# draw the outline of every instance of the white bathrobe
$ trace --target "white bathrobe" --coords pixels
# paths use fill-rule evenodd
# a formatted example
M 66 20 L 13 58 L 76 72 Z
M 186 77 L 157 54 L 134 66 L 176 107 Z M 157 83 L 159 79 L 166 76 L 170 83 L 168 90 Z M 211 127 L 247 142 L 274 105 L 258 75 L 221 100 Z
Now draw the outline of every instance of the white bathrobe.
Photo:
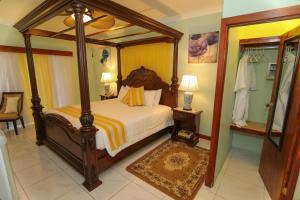
M 274 119 L 272 127 L 273 130 L 278 130 L 276 131 L 282 132 L 282 128 L 284 120 L 286 110 L 288 101 L 293 74 L 295 62 L 295 57 L 292 53 L 288 53 L 286 59 L 286 60 L 283 66 L 282 73 L 282 77 L 280 81 L 280 86 L 279 88 L 277 100 L 275 113 L 274 115 Z
M 248 111 L 250 92 L 252 90 L 256 90 L 256 79 L 255 66 L 252 64 L 248 62 L 249 56 L 250 55 L 244 55 L 240 60 L 237 73 L 235 86 L 234 90 L 236 94 L 232 120 L 234 124 L 240 127 L 246 126 L 248 124 L 246 123 L 248 116 Z

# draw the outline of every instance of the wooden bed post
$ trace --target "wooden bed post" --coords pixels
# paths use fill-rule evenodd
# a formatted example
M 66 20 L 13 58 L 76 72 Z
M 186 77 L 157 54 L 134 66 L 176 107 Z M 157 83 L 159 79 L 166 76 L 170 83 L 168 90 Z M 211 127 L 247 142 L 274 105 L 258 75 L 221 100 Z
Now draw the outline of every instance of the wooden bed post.
M 101 184 L 101 182 L 98 178 L 97 164 L 96 151 L 96 140 L 95 135 L 97 131 L 96 127 L 93 124 L 94 117 L 91 113 L 89 88 L 88 77 L 87 63 L 86 56 L 85 36 L 83 20 L 83 14 L 85 10 L 84 6 L 76 2 L 72 4 L 75 17 L 76 35 L 77 53 L 78 67 L 80 88 L 81 106 L 81 112 L 80 121 L 82 125 L 80 129 L 80 134 L 82 138 L 81 143 L 82 141 L 83 162 L 84 174 L 85 180 L 83 184 L 90 192 L 92 190 Z
M 172 92 L 175 96 L 176 94 L 176 107 L 178 104 L 178 75 L 177 77 L 178 69 L 178 43 L 179 41 L 176 37 L 174 40 L 174 45 L 173 62 L 173 69 L 172 80 L 172 84 L 171 86 Z
M 117 80 L 118 78 L 117 83 L 117 90 L 119 93 L 122 83 L 122 76 L 121 65 L 121 61 L 120 52 L 121 46 L 118 45 L 116 48 L 117 48 L 117 63 L 118 71 Z
M 43 126 L 42 115 L 42 111 L 43 107 L 41 104 L 41 100 L 39 96 L 38 91 L 36 80 L 35 70 L 33 56 L 31 44 L 31 36 L 28 32 L 24 32 L 26 33 L 23 33 L 25 44 L 25 48 L 28 68 L 30 81 L 32 96 L 31 100 L 32 104 L 33 116 L 35 125 L 36 135 L 36 144 L 40 146 L 41 145 L 43 144 L 43 140 L 45 137 L 45 132 Z

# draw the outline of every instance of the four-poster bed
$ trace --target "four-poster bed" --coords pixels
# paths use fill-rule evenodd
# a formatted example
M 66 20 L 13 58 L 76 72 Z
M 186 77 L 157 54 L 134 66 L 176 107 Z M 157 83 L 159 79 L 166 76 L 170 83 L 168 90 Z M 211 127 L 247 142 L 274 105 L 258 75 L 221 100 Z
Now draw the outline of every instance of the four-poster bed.
M 118 72 L 117 79 L 118 91 L 122 85 L 133 87 L 144 86 L 145 90 L 153 90 L 162 89 L 160 104 L 173 108 L 177 106 L 178 81 L 177 74 L 178 42 L 183 34 L 167 26 L 111 1 L 103 0 L 47 0 L 18 22 L 15 26 L 24 36 L 31 87 L 32 95 L 32 108 L 36 131 L 37 146 L 45 144 L 62 157 L 77 170 L 84 175 L 85 179 L 84 186 L 90 191 L 99 186 L 101 182 L 98 178 L 98 174 L 110 166 L 163 134 L 171 128 L 169 127 L 165 128 L 145 138 L 126 148 L 113 157 L 110 156 L 105 149 L 103 150 L 96 149 L 96 141 L 95 136 L 98 129 L 93 125 L 94 117 L 91 112 L 87 67 L 86 44 L 87 43 L 109 46 L 117 48 Z M 37 88 L 31 43 L 31 35 L 76 41 L 81 104 L 80 128 L 76 128 L 64 117 L 58 114 L 52 113 L 43 113 L 41 102 Z M 173 68 L 171 85 L 166 83 L 153 71 L 142 67 L 133 71 L 123 80 L 121 73 L 120 49 L 128 46 L 154 43 L 158 42 L 166 42 L 174 44 Z M 87 8 L 101 11 L 114 16 L 119 19 L 130 23 L 122 27 L 107 29 L 107 30 L 93 33 L 85 34 L 85 29 L 89 22 L 84 22 L 83 17 Z M 74 14 L 75 26 L 67 30 L 55 31 L 36 29 L 41 25 L 67 9 L 72 10 Z M 138 26 L 149 31 L 141 33 L 127 35 L 119 37 L 109 37 L 106 39 L 96 39 L 95 36 L 104 32 L 107 34 L 118 29 L 125 29 L 133 26 Z M 153 32 L 159 33 L 159 36 L 153 36 L 135 40 L 111 42 L 121 38 L 134 36 L 142 34 L 147 34 Z M 64 34 L 72 29 L 76 29 L 74 34 Z

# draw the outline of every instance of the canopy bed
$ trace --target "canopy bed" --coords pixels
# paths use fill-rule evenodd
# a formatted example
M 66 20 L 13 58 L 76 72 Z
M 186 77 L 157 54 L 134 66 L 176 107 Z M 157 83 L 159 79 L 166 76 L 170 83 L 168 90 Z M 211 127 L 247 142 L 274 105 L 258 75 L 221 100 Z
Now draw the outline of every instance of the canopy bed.
M 143 85 L 145 90 L 155 90 L 162 89 L 160 101 L 160 105 L 170 109 L 177 106 L 178 86 L 177 70 L 178 42 L 183 34 L 180 32 L 118 4 L 112 1 L 102 0 L 46 0 L 17 23 L 15 26 L 24 36 L 32 94 L 32 108 L 36 131 L 37 145 L 46 145 L 58 154 L 77 170 L 84 175 L 85 179 L 83 185 L 90 191 L 99 186 L 101 182 L 98 178 L 98 174 L 116 162 L 120 160 L 166 132 L 171 126 L 164 126 L 143 138 L 128 145 L 113 156 L 108 153 L 107 149 L 100 147 L 97 141 L 97 134 L 98 129 L 94 126 L 98 119 L 97 113 L 104 115 L 109 113 L 103 113 L 99 110 L 93 115 L 90 108 L 96 105 L 91 105 L 90 98 L 87 70 L 86 43 L 108 46 L 117 48 L 118 68 L 117 84 L 119 92 L 121 86 L 139 87 Z M 58 112 L 51 112 L 43 113 L 43 107 L 39 95 L 36 81 L 32 51 L 31 42 L 31 35 L 76 41 L 80 91 L 81 105 L 74 111 L 74 107 L 65 109 Z M 129 46 L 153 43 L 160 42 L 174 43 L 172 77 L 170 85 L 165 82 L 153 71 L 142 67 L 131 72 L 128 76 L 123 78 L 121 72 L 121 68 L 120 49 Z M 64 22 L 68 28 L 63 30 L 46 30 L 49 22 L 59 23 L 58 20 L 63 16 L 67 16 Z M 111 37 L 109 33 L 116 31 L 124 30 L 138 26 L 139 32 L 132 33 Z M 65 113 L 71 114 L 72 110 L 72 117 L 78 116 L 80 122 L 77 128 L 72 121 Z M 117 27 L 114 25 L 118 20 L 126 23 Z M 102 33 L 109 36 L 103 38 Z M 124 40 L 124 38 L 131 38 L 131 40 Z M 97 31 L 94 27 L 102 29 Z

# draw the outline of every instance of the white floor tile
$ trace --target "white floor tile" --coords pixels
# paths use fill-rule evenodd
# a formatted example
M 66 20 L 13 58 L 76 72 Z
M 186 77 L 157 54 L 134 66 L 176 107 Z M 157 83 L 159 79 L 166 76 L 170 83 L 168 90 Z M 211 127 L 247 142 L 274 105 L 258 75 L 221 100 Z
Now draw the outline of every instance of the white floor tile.
M 41 164 L 38 164 L 24 170 L 17 171 L 16 174 L 17 177 L 23 187 L 27 187 L 50 176 L 58 173 L 61 172 L 61 168 L 60 170 L 53 162 L 49 162 L 45 163 L 46 162 L 41 162 Z
M 145 190 L 151 193 L 157 197 L 157 198 L 161 198 L 160 199 L 165 197 L 167 195 L 149 184 L 138 178 L 137 177 L 134 181 L 134 183 L 141 187 Z
M 151 193 L 145 190 L 134 183 L 130 183 L 123 189 L 118 193 L 111 198 L 111 200 L 157 200 L 160 198 L 158 198 Z
M 213 200 L 215 196 L 215 194 L 204 187 L 201 187 L 194 200 Z
M 52 200 L 57 198 L 67 193 L 77 186 L 77 184 L 68 176 L 63 173 L 59 173 L 59 174 L 54 175 L 27 188 L 25 188 L 25 191 L 30 199 L 31 200 Z
M 93 200 L 93 199 L 88 193 L 78 186 L 79 187 L 76 187 L 71 190 L 62 196 L 57 199 L 58 200 Z
M 104 183 L 90 193 L 81 185 L 85 178 L 45 145 L 40 147 L 35 145 L 35 136 L 33 126 L 23 129 L 19 129 L 19 135 L 15 136 L 13 131 L 7 132 L 9 154 L 12 162 L 12 166 L 15 173 L 17 190 L 21 200 L 47 200 L 51 199 L 68 200 L 89 200 L 93 199 L 106 200 L 155 200 L 159 199 L 170 200 L 173 199 L 130 173 L 126 171 L 126 167 L 165 141 L 170 138 L 170 135 L 166 135 L 152 143 L 149 144 L 127 158 L 100 174 L 100 179 Z M 233 149 L 229 155 L 221 171 L 216 180 L 213 188 L 208 188 L 204 184 L 197 194 L 194 200 L 249 200 L 271 200 L 264 186 L 258 173 L 260 155 L 256 154 L 252 152 L 239 149 Z M 199 145 L 203 147 L 208 146 L 208 142 L 200 141 Z
M 27 195 L 26 195 L 24 190 L 19 182 L 15 176 L 16 191 L 17 189 L 18 200 L 28 200 L 28 199 Z
M 44 153 L 40 151 L 36 151 L 36 152 L 24 154 L 24 155 L 17 158 L 11 160 L 12 167 L 15 172 L 18 171 L 30 168 L 31 167 L 38 164 L 48 164 L 50 161 L 45 155 Z
M 110 169 L 100 174 L 100 180 L 102 181 L 102 185 L 101 185 L 89 193 L 93 196 L 94 199 L 99 200 L 104 200 L 109 199 L 115 194 L 118 192 L 130 182 L 129 180 L 120 174 L 116 171 Z
M 218 190 L 217 191 L 217 195 L 229 200 L 240 200 L 241 198 L 244 200 L 263 200 L 264 196 L 264 189 L 262 188 L 258 188 L 257 186 L 241 181 L 238 179 L 232 176 L 225 174 L 225 175 Z

